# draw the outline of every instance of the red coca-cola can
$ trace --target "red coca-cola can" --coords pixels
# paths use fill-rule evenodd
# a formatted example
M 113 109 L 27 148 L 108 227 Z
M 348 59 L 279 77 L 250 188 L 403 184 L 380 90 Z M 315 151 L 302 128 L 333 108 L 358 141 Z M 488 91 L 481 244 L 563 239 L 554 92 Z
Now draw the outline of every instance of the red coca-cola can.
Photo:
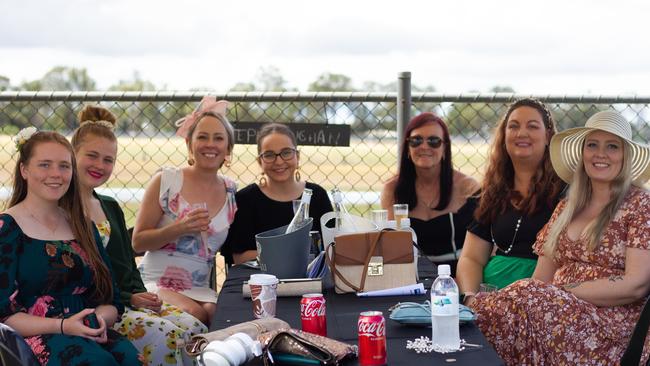
M 300 304 L 301 304 L 301 314 L 302 330 L 304 331 L 323 336 L 327 336 L 326 313 L 325 297 L 321 294 L 303 294 Z
M 387 364 L 386 344 L 385 320 L 381 311 L 368 311 L 360 313 L 358 324 L 359 365 L 383 365 Z

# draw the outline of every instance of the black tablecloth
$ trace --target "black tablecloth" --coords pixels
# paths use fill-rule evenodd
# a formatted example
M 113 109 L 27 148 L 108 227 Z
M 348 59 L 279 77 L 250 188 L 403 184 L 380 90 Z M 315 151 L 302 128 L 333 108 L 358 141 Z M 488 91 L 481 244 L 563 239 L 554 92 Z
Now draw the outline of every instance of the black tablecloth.
M 469 343 L 482 345 L 482 348 L 467 348 L 462 351 L 445 354 L 432 353 L 426 354 L 419 354 L 412 350 L 406 350 L 406 341 L 415 339 L 421 336 L 431 337 L 431 328 L 403 326 L 389 319 L 388 308 L 401 301 L 423 302 L 428 299 L 428 295 L 360 298 L 353 294 L 336 294 L 332 290 L 325 291 L 328 337 L 343 341 L 350 344 L 357 344 L 357 322 L 360 311 L 375 310 L 383 311 L 386 322 L 388 365 L 407 365 L 411 366 L 429 364 L 484 365 L 503 365 L 503 361 L 500 359 L 476 326 L 472 323 L 461 325 L 460 337 Z M 229 271 L 218 298 L 217 309 L 210 330 L 222 329 L 246 321 L 253 320 L 251 300 L 242 296 L 242 283 L 251 276 L 249 275 L 260 271 L 241 266 L 233 266 Z M 301 329 L 300 312 L 300 297 L 279 297 L 275 315 L 297 329 Z M 430 263 L 420 261 L 420 280 L 428 290 L 431 286 L 436 271 Z M 358 365 L 357 360 L 347 361 L 346 365 Z

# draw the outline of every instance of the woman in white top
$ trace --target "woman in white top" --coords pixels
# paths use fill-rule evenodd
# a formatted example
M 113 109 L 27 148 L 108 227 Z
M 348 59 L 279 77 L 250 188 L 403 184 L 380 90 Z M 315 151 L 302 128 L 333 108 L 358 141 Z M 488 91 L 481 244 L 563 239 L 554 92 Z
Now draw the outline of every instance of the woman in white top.
M 165 168 L 153 178 L 147 189 L 137 217 L 133 235 L 133 246 L 136 251 L 147 251 L 141 264 L 142 278 L 148 290 L 156 293 L 163 301 L 176 305 L 208 325 L 216 308 L 217 293 L 209 288 L 209 279 L 215 255 L 225 240 L 236 210 L 234 195 L 236 187 L 232 180 L 217 173 L 229 158 L 234 144 L 234 131 L 225 116 L 227 102 L 205 96 L 195 111 L 177 122 L 177 135 L 185 138 L 188 150 L 189 166 L 181 168 Z

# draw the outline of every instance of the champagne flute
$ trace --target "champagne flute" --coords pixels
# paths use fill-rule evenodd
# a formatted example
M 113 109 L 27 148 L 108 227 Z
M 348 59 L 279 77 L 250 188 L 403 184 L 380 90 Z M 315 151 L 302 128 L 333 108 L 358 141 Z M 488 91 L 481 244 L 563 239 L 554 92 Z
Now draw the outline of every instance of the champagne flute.
M 202 230 L 200 233 L 200 237 L 201 245 L 205 247 L 206 251 L 206 255 L 207 254 L 208 242 L 208 232 Z M 206 202 L 197 202 L 199 203 L 195 203 L 191 204 L 192 209 L 195 210 L 199 210 L 199 209 L 203 210 L 208 211 L 207 204 Z

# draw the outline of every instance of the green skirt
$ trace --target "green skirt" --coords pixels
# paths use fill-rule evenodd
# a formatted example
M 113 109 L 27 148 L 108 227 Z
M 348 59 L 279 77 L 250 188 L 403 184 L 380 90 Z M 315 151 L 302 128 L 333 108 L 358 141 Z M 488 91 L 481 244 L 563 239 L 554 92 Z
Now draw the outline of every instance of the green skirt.
M 492 257 L 484 269 L 483 274 L 483 282 L 494 285 L 501 289 L 518 280 L 531 277 L 536 267 L 537 260 L 525 258 L 501 256 L 497 255 Z

